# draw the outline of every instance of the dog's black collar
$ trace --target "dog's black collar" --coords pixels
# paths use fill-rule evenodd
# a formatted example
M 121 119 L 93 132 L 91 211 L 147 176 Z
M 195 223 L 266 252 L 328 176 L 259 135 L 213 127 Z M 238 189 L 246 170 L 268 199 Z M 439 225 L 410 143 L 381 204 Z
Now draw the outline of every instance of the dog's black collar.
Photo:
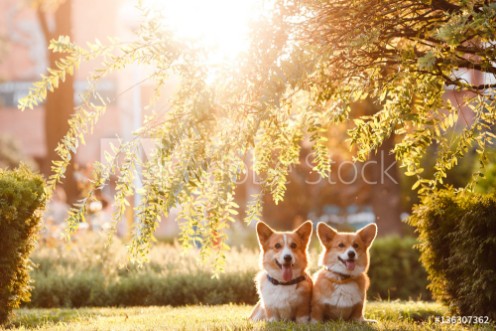
M 281 285 L 285 286 L 297 284 L 305 280 L 306 279 L 303 275 L 291 280 L 292 281 L 285 282 L 281 282 L 267 274 L 267 279 L 274 285 Z
M 351 278 L 351 275 L 347 274 L 343 274 L 332 270 L 327 266 L 323 266 L 325 270 L 326 270 L 333 273 L 338 276 L 342 278 L 344 280 Z

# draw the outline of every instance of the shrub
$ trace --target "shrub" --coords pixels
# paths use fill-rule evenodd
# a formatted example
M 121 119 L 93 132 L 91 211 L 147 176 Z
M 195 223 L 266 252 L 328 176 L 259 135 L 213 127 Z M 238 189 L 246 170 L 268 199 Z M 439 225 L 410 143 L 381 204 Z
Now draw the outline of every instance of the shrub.
M 36 285 L 29 306 L 46 308 L 63 307 L 104 306 L 136 306 L 169 305 L 176 306 L 200 304 L 206 304 L 211 305 L 229 303 L 242 303 L 253 304 L 258 300 L 253 281 L 254 273 L 248 272 L 221 274 L 218 279 L 212 277 L 211 273 L 205 273 L 165 275 L 143 272 L 135 272 L 123 277 L 115 278 L 110 282 L 106 283 L 102 274 L 96 271 L 86 271 L 88 272 L 75 273 L 69 277 L 54 273 L 47 275 L 36 274 L 33 276 Z
M 20 305 L 21 301 L 27 301 L 30 297 L 29 276 L 28 271 L 30 267 L 29 256 L 33 248 L 33 244 L 38 230 L 41 216 L 41 210 L 45 202 L 44 183 L 41 177 L 30 172 L 27 168 L 23 166 L 16 170 L 10 171 L 0 169 L 0 233 L 2 237 L 0 241 L 0 325 L 6 322 L 12 310 Z
M 377 239 L 371 248 L 371 263 L 369 273 L 371 284 L 368 295 L 371 299 L 377 298 L 388 299 L 414 299 L 431 300 L 431 294 L 427 289 L 427 275 L 425 270 L 419 260 L 420 256 L 419 251 L 413 248 L 416 243 L 416 239 L 412 237 L 406 237 L 402 238 L 394 236 Z
M 200 262 L 196 250 L 185 251 L 179 247 L 160 244 L 152 248 L 151 262 L 140 269 L 126 264 L 126 247 L 116 239 L 111 247 L 105 248 L 106 241 L 93 237 L 80 237 L 74 245 L 43 248 L 33 254 L 33 259 L 37 266 L 32 273 L 35 285 L 29 307 L 127 306 L 213 304 L 236 303 L 254 304 L 258 300 L 253 279 L 258 269 L 259 250 L 243 249 L 232 249 L 227 255 L 226 271 L 217 278 L 212 278 L 213 267 L 209 264 Z M 421 297 L 425 299 L 431 298 L 425 287 L 427 283 L 425 272 L 418 260 L 419 252 L 413 249 L 415 238 L 378 238 L 372 249 L 372 264 L 370 272 L 372 283 L 369 293 L 370 298 L 408 299 Z M 317 250 L 311 250 L 311 271 L 317 271 Z
M 421 260 L 427 271 L 431 289 L 435 298 L 447 304 L 455 314 L 466 315 L 489 316 L 492 320 L 496 320 L 496 197 L 492 195 L 483 195 L 472 193 L 459 193 L 453 190 L 445 190 L 424 199 L 421 205 L 416 206 L 413 213 L 408 222 L 416 228 L 420 236 Z

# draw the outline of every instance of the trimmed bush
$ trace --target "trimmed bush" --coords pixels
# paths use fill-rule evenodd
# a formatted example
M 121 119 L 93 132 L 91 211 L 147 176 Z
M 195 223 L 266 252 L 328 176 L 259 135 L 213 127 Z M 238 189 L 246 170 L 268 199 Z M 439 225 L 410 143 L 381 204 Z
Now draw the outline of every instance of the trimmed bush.
M 13 309 L 19 307 L 21 301 L 28 301 L 30 297 L 29 274 L 30 263 L 29 258 L 39 226 L 41 215 L 41 210 L 45 203 L 44 182 L 41 176 L 33 174 L 25 167 L 21 166 L 18 170 L 10 171 L 0 169 L 0 232 L 1 236 L 0 245 L 0 324 L 5 323 Z
M 367 296 L 372 299 L 400 299 L 429 300 L 433 298 L 427 288 L 428 283 L 426 272 L 420 261 L 420 252 L 412 247 L 417 243 L 415 238 L 411 237 L 406 237 L 402 238 L 395 236 L 376 239 L 371 248 L 371 262 L 369 272 L 369 276 L 371 280 L 371 285 Z
M 118 278 L 109 283 L 105 283 L 105 279 L 102 274 L 94 271 L 76 273 L 69 277 L 56 274 L 44 275 L 34 275 L 35 287 L 29 307 L 55 308 L 60 307 L 75 308 L 89 306 L 139 306 L 168 305 L 177 306 L 201 304 L 212 305 L 230 303 L 239 303 L 254 304 L 258 299 L 253 280 L 254 276 L 253 272 L 242 272 L 238 274 L 221 274 L 217 280 L 210 273 L 180 274 L 163 276 L 158 274 L 141 272 Z
M 428 197 L 423 200 L 422 204 L 415 207 L 413 215 L 409 218 L 409 223 L 415 227 L 419 233 L 421 260 L 427 271 L 431 289 L 435 298 L 448 305 L 453 312 L 460 315 L 489 316 L 492 320 L 496 320 L 496 197 L 492 195 L 483 195 L 471 193 L 460 193 L 453 190 L 444 190 Z
M 258 250 L 243 249 L 239 250 L 234 249 L 226 255 L 228 260 L 225 273 L 221 273 L 218 278 L 212 278 L 211 265 L 202 263 L 198 258 L 196 250 L 186 251 L 178 247 L 166 245 L 158 245 L 152 249 L 151 262 L 140 269 L 126 264 L 126 248 L 117 239 L 107 253 L 103 244 L 89 238 L 83 238 L 69 248 L 65 246 L 42 249 L 34 254 L 33 259 L 37 266 L 32 273 L 34 284 L 31 301 L 27 306 L 48 308 L 57 307 L 107 306 L 129 306 L 213 304 L 238 303 L 254 304 L 258 299 L 255 289 L 254 277 L 258 269 Z M 430 295 L 426 288 L 427 282 L 426 273 L 419 261 L 419 252 L 412 247 L 416 241 L 412 238 L 377 238 L 372 249 L 372 262 L 369 274 L 371 278 L 371 287 L 368 293 L 371 299 L 381 298 L 400 299 L 418 298 L 429 299 Z M 315 271 L 318 251 L 312 250 L 311 271 Z

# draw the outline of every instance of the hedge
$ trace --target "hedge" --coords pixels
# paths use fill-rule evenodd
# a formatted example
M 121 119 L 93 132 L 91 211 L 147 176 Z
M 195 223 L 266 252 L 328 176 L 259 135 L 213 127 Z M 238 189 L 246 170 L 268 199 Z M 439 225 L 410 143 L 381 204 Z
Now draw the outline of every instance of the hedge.
M 368 274 L 371 280 L 371 285 L 367 296 L 372 299 L 398 299 L 431 300 L 432 296 L 430 292 L 427 288 L 428 283 L 426 272 L 420 261 L 420 254 L 418 250 L 413 248 L 416 244 L 416 239 L 412 237 L 402 237 L 393 236 L 376 239 L 371 249 L 371 259 L 370 268 Z
M 238 252 L 229 253 L 230 264 L 225 273 L 221 273 L 218 278 L 213 278 L 206 265 L 195 264 L 194 251 L 178 260 L 179 254 L 186 253 L 177 247 L 162 245 L 156 248 L 156 256 L 152 256 L 151 263 L 141 270 L 131 267 L 118 267 L 122 262 L 109 260 L 108 253 L 101 253 L 98 247 L 90 242 L 80 242 L 87 252 L 82 256 L 78 253 L 57 255 L 56 251 L 35 256 L 34 260 L 38 267 L 31 273 L 35 283 L 29 307 L 42 307 L 127 306 L 167 305 L 176 306 L 197 304 L 254 303 L 258 300 L 253 280 L 257 270 L 258 251 L 243 249 Z M 368 298 L 399 299 L 421 298 L 429 299 L 431 294 L 426 290 L 427 280 L 425 272 L 419 261 L 419 252 L 412 247 L 416 239 L 392 237 L 376 239 L 372 251 L 372 264 L 369 272 L 372 282 Z M 109 254 L 117 254 L 119 247 L 114 247 Z M 316 250 L 312 255 L 312 262 L 316 262 L 317 254 Z
M 22 166 L 16 170 L 12 171 L 0 169 L 0 232 L 1 236 L 0 245 L 0 324 L 6 323 L 13 309 L 19 307 L 21 301 L 28 301 L 30 297 L 29 275 L 30 263 L 29 258 L 39 227 L 41 211 L 45 203 L 44 182 L 41 176 L 32 173 L 26 167 Z
M 228 303 L 239 303 L 254 304 L 258 300 L 253 282 L 253 273 L 223 274 L 217 279 L 208 273 L 182 274 L 163 276 L 151 273 L 134 273 L 110 283 L 106 282 L 102 274 L 90 271 L 73 274 L 69 277 L 61 277 L 55 274 L 34 276 L 36 285 L 29 307 L 41 307 L 45 308 L 64 307 L 77 308 L 87 306 L 143 306 L 166 305 L 178 306 L 202 304 L 212 305 Z
M 417 205 L 409 221 L 419 233 L 421 260 L 427 271 L 430 282 L 429 287 L 432 291 L 435 298 L 448 305 L 455 314 L 467 316 L 488 316 L 492 320 L 496 320 L 496 197 L 492 195 L 485 195 L 449 190 L 445 190 L 425 198 L 421 205 Z

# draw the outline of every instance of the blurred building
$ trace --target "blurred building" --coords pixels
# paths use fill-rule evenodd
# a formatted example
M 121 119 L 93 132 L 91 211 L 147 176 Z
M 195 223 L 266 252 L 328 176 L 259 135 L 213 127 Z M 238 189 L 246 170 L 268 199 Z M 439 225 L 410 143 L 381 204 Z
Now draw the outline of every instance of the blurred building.
M 40 75 L 45 73 L 48 66 L 47 45 L 36 10 L 28 5 L 28 1 L 10 0 L 0 0 L 0 134 L 14 138 L 23 153 L 35 160 L 40 166 L 47 153 L 44 130 L 45 111 L 42 105 L 33 110 L 21 111 L 17 109 L 18 100 L 27 94 L 32 84 L 40 79 Z M 97 90 L 105 98 L 113 101 L 95 128 L 94 132 L 86 137 L 86 144 L 80 147 L 75 157 L 75 161 L 84 175 L 89 164 L 101 158 L 103 148 L 109 148 L 109 139 L 121 138 L 125 140 L 131 137 L 133 131 L 138 128 L 145 114 L 142 110 L 152 90 L 146 82 L 138 83 L 143 80 L 142 74 L 134 67 L 130 67 L 97 83 Z M 117 37 L 123 40 L 133 39 L 133 29 L 137 27 L 137 14 L 132 0 L 72 0 L 72 39 L 81 46 L 99 39 L 104 44 L 108 37 Z M 83 63 L 75 75 L 74 98 L 76 105 L 81 101 L 79 96 L 89 87 L 86 79 L 92 71 L 98 68 L 99 62 Z M 112 198 L 112 187 L 108 187 L 106 196 Z M 175 228 L 164 224 L 168 232 L 175 232 Z
M 26 5 L 27 1 L 9 0 L 1 0 L 0 5 L 0 33 L 6 42 L 5 50 L 0 59 L 0 131 L 11 135 L 19 141 L 24 152 L 40 161 L 46 154 L 44 131 L 44 110 L 43 105 L 32 111 L 20 112 L 17 108 L 17 104 L 20 98 L 26 95 L 32 83 L 38 80 L 41 74 L 45 73 L 47 66 L 47 45 L 34 9 Z M 125 24 L 116 13 L 120 13 L 125 5 L 123 0 L 108 0 L 104 1 L 90 0 L 73 0 L 73 38 L 79 45 L 96 39 L 105 40 L 107 36 L 123 35 L 126 30 Z M 128 128 L 127 113 L 118 110 L 120 101 L 115 98 L 121 89 L 127 88 L 118 77 L 113 77 L 98 83 L 98 91 L 103 95 L 112 99 L 116 99 L 95 129 L 95 134 L 88 137 L 86 146 L 82 146 L 76 157 L 78 163 L 85 164 L 99 158 L 100 154 L 100 138 L 114 137 Z M 87 87 L 86 78 L 89 72 L 95 68 L 97 64 L 91 63 L 82 65 L 76 76 L 76 80 L 74 86 L 76 103 L 79 96 Z M 132 109 L 121 109 L 123 110 L 132 111 Z

